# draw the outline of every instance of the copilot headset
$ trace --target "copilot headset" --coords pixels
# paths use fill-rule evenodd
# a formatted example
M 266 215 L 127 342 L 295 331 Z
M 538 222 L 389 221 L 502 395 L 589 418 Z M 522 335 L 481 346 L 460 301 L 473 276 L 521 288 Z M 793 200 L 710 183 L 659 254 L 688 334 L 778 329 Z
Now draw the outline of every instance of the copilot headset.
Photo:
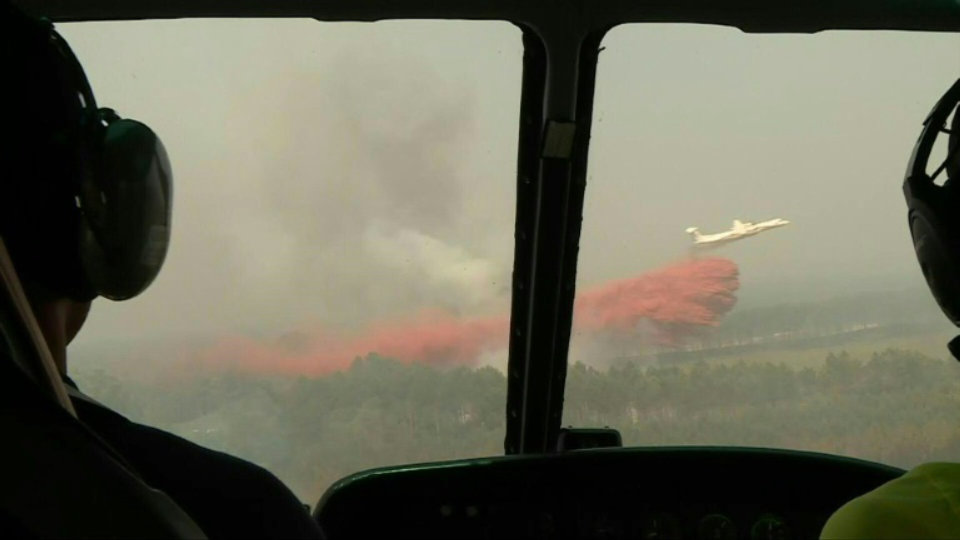
M 960 326 L 960 114 L 957 114 L 960 102 L 960 79 L 940 99 L 926 119 L 909 161 L 903 186 L 903 191 L 908 209 L 908 224 L 922 272 L 939 306 L 955 325 Z M 929 162 L 937 137 L 942 134 L 948 135 L 946 158 L 928 175 Z M 949 347 L 954 356 L 960 360 L 960 335 L 949 343 Z M 954 116 L 947 126 L 952 112 Z

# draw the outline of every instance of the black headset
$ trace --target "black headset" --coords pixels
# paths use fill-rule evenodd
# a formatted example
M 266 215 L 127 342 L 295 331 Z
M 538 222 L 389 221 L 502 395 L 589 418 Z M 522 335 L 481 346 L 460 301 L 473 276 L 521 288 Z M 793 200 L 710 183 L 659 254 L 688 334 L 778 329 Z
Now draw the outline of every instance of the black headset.
M 134 120 L 120 118 L 112 109 L 98 109 L 91 87 L 77 58 L 49 21 L 32 19 L 20 13 L 16 16 L 33 28 L 27 31 L 39 31 L 50 51 L 58 81 L 62 84 L 67 107 L 77 109 L 70 117 L 79 118 L 79 125 L 71 125 L 66 133 L 50 134 L 67 145 L 68 153 L 78 156 L 63 182 L 72 182 L 71 188 L 77 212 L 76 250 L 68 256 L 77 258 L 65 267 L 79 268 L 83 275 L 78 282 L 75 276 L 64 277 L 64 282 L 40 284 L 78 300 L 88 300 L 101 296 L 115 300 L 124 300 L 138 295 L 152 283 L 164 262 L 169 245 L 172 198 L 172 174 L 165 148 L 157 135 L 148 126 Z
M 924 122 L 923 128 L 909 161 L 903 186 L 903 190 L 908 208 L 908 222 L 916 253 L 924 276 L 939 306 L 955 325 L 960 326 L 960 133 L 960 79 L 940 99 Z M 948 134 L 947 157 L 931 174 L 927 174 L 928 164 L 936 139 L 941 134 Z M 945 171 L 947 178 L 941 185 L 936 181 Z M 947 121 L 951 112 L 956 112 L 948 128 Z

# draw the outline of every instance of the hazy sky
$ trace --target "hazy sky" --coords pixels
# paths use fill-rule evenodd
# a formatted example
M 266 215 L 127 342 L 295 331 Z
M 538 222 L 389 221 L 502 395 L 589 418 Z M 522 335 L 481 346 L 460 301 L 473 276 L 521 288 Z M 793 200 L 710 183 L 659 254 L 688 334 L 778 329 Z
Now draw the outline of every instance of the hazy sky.
M 87 67 L 99 101 L 151 124 L 166 142 L 175 171 L 174 237 L 167 265 L 154 286 L 141 297 L 123 304 L 97 303 L 83 338 L 89 342 L 118 333 L 141 336 L 265 331 L 276 332 L 301 326 L 360 325 L 369 321 L 401 317 L 418 308 L 485 309 L 509 293 L 521 48 L 519 31 L 507 23 L 461 24 L 421 22 L 336 25 L 309 21 L 203 21 L 73 24 L 64 32 Z
M 633 26 L 617 28 L 605 40 L 600 67 L 580 269 L 585 279 L 599 279 L 621 273 L 630 253 L 641 267 L 682 254 L 685 228 L 696 224 L 705 232 L 725 230 L 734 218 L 758 220 L 782 216 L 794 224 L 718 251 L 740 263 L 745 295 L 755 286 L 769 292 L 781 286 L 789 296 L 789 285 L 836 287 L 845 281 L 921 282 L 905 225 L 905 209 L 900 188 L 906 163 L 923 119 L 942 92 L 960 75 L 960 37 L 936 34 L 840 32 L 815 35 L 746 35 L 734 29 L 697 26 Z
M 187 21 L 61 24 L 60 28 L 86 67 L 99 102 L 153 126 L 166 143 L 175 171 L 174 236 L 167 264 L 154 286 L 138 299 L 119 304 L 98 300 L 78 348 L 114 339 L 281 331 L 305 327 L 355 327 L 435 306 L 462 313 L 493 313 L 506 307 L 513 243 L 514 182 L 521 54 L 520 31 L 507 23 L 423 22 L 340 24 L 285 20 Z M 719 251 L 741 265 L 743 298 L 755 301 L 832 295 L 850 289 L 921 283 L 909 242 L 900 187 L 907 158 L 926 112 L 960 72 L 960 36 L 913 33 L 831 33 L 819 35 L 746 35 L 734 29 L 687 25 L 631 26 L 612 30 L 601 54 L 579 277 L 581 285 L 634 275 L 685 256 L 690 241 L 683 229 L 695 225 L 708 233 L 728 228 L 732 220 L 790 219 L 794 224 Z

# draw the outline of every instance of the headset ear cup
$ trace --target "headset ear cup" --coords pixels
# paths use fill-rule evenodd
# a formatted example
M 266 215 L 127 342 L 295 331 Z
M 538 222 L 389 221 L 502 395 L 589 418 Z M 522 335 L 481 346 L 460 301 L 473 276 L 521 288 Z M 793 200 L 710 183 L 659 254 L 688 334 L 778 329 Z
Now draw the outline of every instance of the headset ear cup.
M 81 263 L 88 280 L 99 295 L 115 300 L 123 300 L 137 295 L 152 283 L 163 264 L 169 243 L 172 197 L 172 174 L 167 154 L 159 138 L 144 124 L 131 120 L 116 120 L 104 129 L 100 159 L 90 181 L 81 187 L 80 199 L 83 216 L 79 241 Z
M 946 315 L 955 325 L 960 326 L 960 245 L 952 239 L 960 238 L 957 231 L 952 231 L 950 225 L 937 216 L 941 215 L 922 201 L 913 199 L 908 214 L 908 221 L 917 257 L 926 281 L 938 304 Z

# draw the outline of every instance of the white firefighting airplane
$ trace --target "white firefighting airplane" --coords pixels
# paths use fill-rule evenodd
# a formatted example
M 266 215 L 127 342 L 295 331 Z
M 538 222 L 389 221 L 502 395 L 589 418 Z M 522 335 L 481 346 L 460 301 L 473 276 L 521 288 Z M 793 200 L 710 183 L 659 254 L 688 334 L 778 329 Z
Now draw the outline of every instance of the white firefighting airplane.
M 701 234 L 697 227 L 686 228 L 686 232 L 693 237 L 695 247 L 724 244 L 752 236 L 771 229 L 784 226 L 790 224 L 790 221 L 778 218 L 757 223 L 734 220 L 731 229 L 723 232 L 712 234 Z

